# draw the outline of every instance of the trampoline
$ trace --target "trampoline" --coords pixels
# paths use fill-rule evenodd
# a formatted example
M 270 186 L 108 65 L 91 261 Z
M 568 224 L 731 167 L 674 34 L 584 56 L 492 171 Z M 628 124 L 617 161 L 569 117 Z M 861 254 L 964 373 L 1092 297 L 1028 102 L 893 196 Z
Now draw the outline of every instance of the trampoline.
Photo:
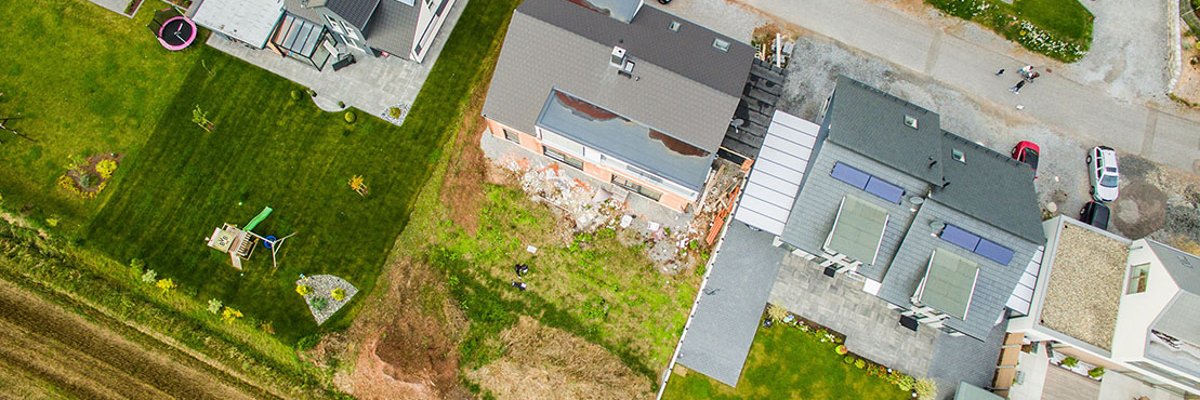
M 159 42 L 167 49 L 173 51 L 179 51 L 191 45 L 197 36 L 197 27 L 191 20 L 183 16 L 175 16 L 164 21 L 160 26 L 157 33 Z

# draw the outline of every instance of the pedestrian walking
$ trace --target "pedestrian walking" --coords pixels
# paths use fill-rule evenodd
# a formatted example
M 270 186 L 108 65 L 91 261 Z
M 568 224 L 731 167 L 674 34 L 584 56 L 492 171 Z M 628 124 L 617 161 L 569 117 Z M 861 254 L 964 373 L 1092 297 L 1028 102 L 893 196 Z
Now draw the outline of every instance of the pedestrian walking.
M 1019 92 L 1024 85 L 1025 85 L 1027 81 L 1025 80 L 1021 80 L 1014 86 L 1009 90 L 1015 94 L 1019 94 Z
M 1000 68 L 995 74 L 995 76 L 999 76 L 1003 75 L 1006 70 L 1004 68 Z

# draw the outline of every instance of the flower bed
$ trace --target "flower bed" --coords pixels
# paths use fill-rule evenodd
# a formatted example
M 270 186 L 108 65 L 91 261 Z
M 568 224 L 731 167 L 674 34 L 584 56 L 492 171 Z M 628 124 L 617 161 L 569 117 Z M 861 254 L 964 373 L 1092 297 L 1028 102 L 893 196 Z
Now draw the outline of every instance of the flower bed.
M 1040 53 L 1065 62 L 1077 61 L 1087 53 L 1090 47 L 1093 16 L 1077 4 L 1076 0 L 1060 0 L 1018 1 L 1011 5 L 994 0 L 926 0 L 929 4 L 951 15 L 981 24 L 1032 51 Z M 1076 29 L 1059 29 L 1065 32 L 1076 31 L 1072 34 L 1057 32 L 1046 27 L 1052 22 L 1064 26 L 1070 26 Z M 1066 10 L 1058 15 L 1049 16 L 1045 9 Z M 1041 24 L 1037 21 L 1041 19 L 1046 19 Z

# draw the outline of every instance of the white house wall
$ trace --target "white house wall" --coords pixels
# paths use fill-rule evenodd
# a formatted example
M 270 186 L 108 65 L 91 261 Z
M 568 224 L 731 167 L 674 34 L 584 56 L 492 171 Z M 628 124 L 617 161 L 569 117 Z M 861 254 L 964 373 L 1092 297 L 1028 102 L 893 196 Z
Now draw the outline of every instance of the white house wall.
M 424 0 L 417 0 L 416 7 L 419 8 L 418 20 L 412 42 L 414 46 L 410 50 L 410 59 L 414 60 L 419 63 L 422 62 L 437 35 L 437 34 L 454 4 L 455 0 L 448 0 L 443 13 L 439 16 L 435 15 L 438 5 L 441 1 L 435 1 L 428 3 Z M 422 41 L 422 37 L 428 29 L 428 34 Z M 419 47 L 420 52 L 416 51 Z
M 1128 286 L 1128 266 L 1150 263 L 1146 292 L 1136 294 L 1126 294 L 1121 297 L 1112 351 L 1114 360 L 1123 361 L 1140 360 L 1144 359 L 1146 336 L 1151 325 L 1179 290 L 1167 271 L 1148 246 L 1145 240 L 1141 239 L 1133 243 L 1126 266 L 1126 277 L 1122 284 Z M 1123 294 L 1127 287 L 1122 287 Z

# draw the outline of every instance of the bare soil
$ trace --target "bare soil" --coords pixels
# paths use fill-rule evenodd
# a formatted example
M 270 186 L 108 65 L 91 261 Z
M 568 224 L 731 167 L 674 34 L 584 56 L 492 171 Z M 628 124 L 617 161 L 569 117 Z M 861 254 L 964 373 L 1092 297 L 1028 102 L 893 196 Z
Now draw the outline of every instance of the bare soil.
M 654 397 L 650 382 L 624 365 L 618 358 L 601 347 L 564 331 L 547 327 L 528 317 L 521 317 L 520 322 L 500 335 L 506 349 L 506 356 L 479 369 L 468 373 L 469 377 L 500 399 L 645 399 Z
M 470 394 L 458 385 L 458 360 L 457 341 L 464 319 L 458 311 L 446 302 L 446 288 L 430 266 L 407 259 L 400 259 L 387 268 L 386 287 L 381 296 L 372 297 L 366 308 L 346 334 L 352 340 L 357 352 L 352 372 L 336 380 L 340 388 L 361 399 L 450 399 L 469 398 Z M 332 337 L 326 341 L 339 339 Z
M 442 204 L 449 208 L 449 216 L 454 223 L 470 234 L 474 234 L 478 229 L 479 213 L 483 200 L 483 184 L 487 175 L 488 164 L 479 145 L 483 129 L 483 119 L 476 111 L 464 118 L 463 131 L 459 132 L 454 147 L 459 151 L 455 157 L 451 157 L 443 184 L 440 190 Z M 478 110 L 472 106 L 471 110 Z
M 99 325 L 85 320 L 7 282 L 0 282 L 0 333 L 0 380 L 24 378 L 21 385 L 0 385 L 0 397 L 27 397 L 58 396 L 76 398 L 118 398 L 155 399 L 181 398 L 214 399 L 247 399 L 262 398 L 270 395 L 259 392 L 249 392 L 228 376 L 204 367 L 198 362 L 177 354 L 170 354 L 145 347 Z
M 1176 85 L 1171 92 L 1183 105 L 1195 108 L 1200 108 L 1200 52 L 1195 46 L 1198 39 L 1186 34 L 1186 28 L 1181 35 L 1182 59 L 1182 64 L 1179 78 Z

